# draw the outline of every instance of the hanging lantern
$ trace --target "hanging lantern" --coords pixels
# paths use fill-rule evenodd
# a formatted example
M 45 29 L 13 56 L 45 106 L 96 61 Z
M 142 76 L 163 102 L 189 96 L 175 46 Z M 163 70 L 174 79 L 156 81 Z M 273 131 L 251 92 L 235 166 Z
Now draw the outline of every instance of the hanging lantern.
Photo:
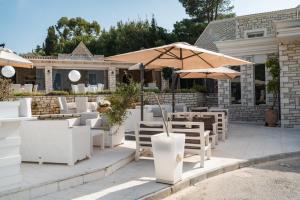
M 79 80 L 81 77 L 81 75 L 79 71 L 75 70 L 71 70 L 68 75 L 69 80 L 73 82 L 75 82 L 79 81 Z

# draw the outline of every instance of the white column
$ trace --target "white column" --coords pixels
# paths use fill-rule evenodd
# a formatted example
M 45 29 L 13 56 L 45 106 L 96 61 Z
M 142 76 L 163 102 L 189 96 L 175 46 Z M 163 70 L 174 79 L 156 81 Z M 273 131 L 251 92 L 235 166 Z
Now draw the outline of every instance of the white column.
M 52 73 L 52 66 L 46 66 L 45 69 L 45 87 L 46 93 L 47 93 L 53 90 L 53 86 Z
M 112 91 L 115 91 L 116 89 L 116 67 L 111 67 L 111 65 L 108 69 L 108 89 Z

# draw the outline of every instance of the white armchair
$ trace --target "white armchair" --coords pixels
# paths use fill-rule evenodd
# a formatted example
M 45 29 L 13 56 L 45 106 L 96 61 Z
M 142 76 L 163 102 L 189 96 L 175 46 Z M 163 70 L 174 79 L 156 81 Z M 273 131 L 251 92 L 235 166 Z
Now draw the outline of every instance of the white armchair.
M 86 125 L 90 127 L 91 139 L 91 153 L 93 150 L 93 146 L 100 146 L 100 148 L 101 150 L 105 148 L 105 132 L 102 130 L 101 129 L 102 122 L 101 118 L 97 118 L 93 119 L 87 119 L 86 121 Z
M 74 165 L 76 161 L 82 160 L 86 158 L 91 158 L 91 152 L 90 145 L 91 139 L 90 130 L 88 126 L 76 126 L 77 121 L 80 119 L 75 118 L 74 119 L 60 120 L 43 120 L 23 121 L 21 125 L 20 133 L 22 142 L 20 151 L 21 153 L 22 161 L 37 162 L 40 164 L 45 163 L 61 163 L 70 165 Z

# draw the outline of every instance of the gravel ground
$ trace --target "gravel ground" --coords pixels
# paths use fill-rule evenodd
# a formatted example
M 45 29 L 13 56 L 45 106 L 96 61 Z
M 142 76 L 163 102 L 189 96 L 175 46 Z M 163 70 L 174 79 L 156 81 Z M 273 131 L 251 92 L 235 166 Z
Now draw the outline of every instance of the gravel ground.
M 165 199 L 166 200 L 253 200 L 251 199 L 260 200 L 300 200 L 300 157 L 292 158 L 275 161 L 257 165 L 245 168 L 224 174 L 208 179 L 196 185 L 181 191 Z

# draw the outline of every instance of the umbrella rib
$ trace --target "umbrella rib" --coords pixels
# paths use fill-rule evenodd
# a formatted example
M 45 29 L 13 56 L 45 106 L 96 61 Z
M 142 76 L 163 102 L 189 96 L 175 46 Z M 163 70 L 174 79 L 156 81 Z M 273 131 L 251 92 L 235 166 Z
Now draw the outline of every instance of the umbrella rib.
M 194 55 L 198 57 L 212 68 L 216 68 L 215 67 L 205 60 L 198 54 L 191 50 L 190 50 Z
M 145 67 L 153 62 L 158 59 L 160 59 L 160 57 L 164 55 L 173 49 L 175 48 L 173 47 L 171 47 L 171 48 L 165 51 L 166 52 L 161 52 L 161 54 L 151 60 L 145 64 L 144 65 Z
M 184 60 L 189 58 L 192 57 L 199 55 L 200 55 L 204 52 L 200 52 L 200 53 L 190 55 L 186 57 L 182 58 Z M 194 52 L 193 51 L 193 53 L 194 53 Z
M 180 58 L 171 52 L 169 52 L 165 54 L 171 57 L 173 57 L 169 59 L 175 59 L 173 58 L 178 59 Z M 160 53 L 164 53 L 164 52 L 157 49 L 153 49 L 156 51 Z M 164 50 L 166 50 L 165 47 Z M 164 58 L 159 58 L 162 59 Z

